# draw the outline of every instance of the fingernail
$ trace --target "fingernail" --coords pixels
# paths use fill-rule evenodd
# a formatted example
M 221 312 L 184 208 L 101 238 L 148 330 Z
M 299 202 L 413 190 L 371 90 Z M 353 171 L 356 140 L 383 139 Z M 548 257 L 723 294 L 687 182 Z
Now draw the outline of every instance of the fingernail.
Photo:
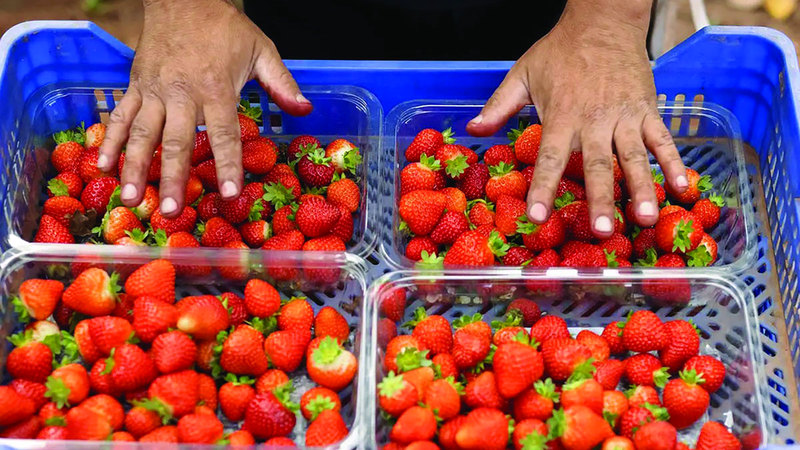
M 656 205 L 652 202 L 647 201 L 639 204 L 638 209 L 638 214 L 641 216 L 650 217 L 656 215 Z
M 298 93 L 296 97 L 296 101 L 299 103 L 310 103 L 310 101 L 305 97 L 304 97 L 302 93 Z
M 97 161 L 97 167 L 103 170 L 105 169 L 108 163 L 108 159 L 106 155 L 104 154 L 100 154 Z
M 126 184 L 122 189 L 120 195 L 121 199 L 126 200 L 132 200 L 136 198 L 138 192 L 136 186 L 132 184 Z
M 533 204 L 530 208 L 529 213 L 530 217 L 535 221 L 542 222 L 546 220 L 547 214 L 547 209 L 544 204 L 538 202 Z
M 160 209 L 162 213 L 168 214 L 174 212 L 177 208 L 177 203 L 172 197 L 166 197 L 161 203 Z
M 469 122 L 473 124 L 478 124 L 482 123 L 483 118 L 480 114 L 474 118 Z
M 676 182 L 677 187 L 681 188 L 688 187 L 688 181 L 686 177 L 687 176 L 682 175 L 677 177 Z
M 231 181 L 226 181 L 221 188 L 221 195 L 225 198 L 231 198 L 236 196 L 237 192 L 237 188 L 235 183 Z
M 595 219 L 594 226 L 595 230 L 599 232 L 606 233 L 612 231 L 612 224 L 610 219 L 606 216 L 600 216 Z

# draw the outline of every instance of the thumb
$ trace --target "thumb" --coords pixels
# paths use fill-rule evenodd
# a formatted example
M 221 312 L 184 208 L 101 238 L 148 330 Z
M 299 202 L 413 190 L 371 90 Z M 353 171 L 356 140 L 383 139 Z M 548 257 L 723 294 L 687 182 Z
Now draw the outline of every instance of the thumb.
M 516 114 L 526 105 L 530 102 L 530 94 L 523 81 L 513 71 L 509 71 L 505 78 L 482 109 L 481 113 L 470 121 L 467 125 L 467 132 L 475 136 L 488 136 L 495 133 L 506 124 L 509 119 Z
M 269 40 L 257 58 L 254 68 L 256 77 L 262 87 L 282 110 L 292 115 L 301 116 L 309 114 L 313 108 L 311 102 L 303 96 L 295 80 L 282 61 L 274 44 Z

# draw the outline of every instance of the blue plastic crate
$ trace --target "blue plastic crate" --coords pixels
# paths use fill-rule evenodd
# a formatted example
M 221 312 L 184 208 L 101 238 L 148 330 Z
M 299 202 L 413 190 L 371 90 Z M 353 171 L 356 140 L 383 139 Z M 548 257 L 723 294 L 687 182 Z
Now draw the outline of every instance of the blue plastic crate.
M 800 207 L 795 200 L 800 194 L 800 79 L 794 47 L 784 35 L 766 28 L 710 27 L 699 32 L 654 62 L 657 88 L 663 99 L 677 103 L 711 101 L 731 111 L 739 120 L 743 138 L 757 156 L 757 164 L 748 165 L 757 195 L 763 186 L 768 221 L 759 223 L 758 259 L 756 266 L 739 274 L 739 279 L 751 288 L 759 312 L 761 353 L 766 375 L 761 388 L 771 404 L 772 426 L 769 441 L 778 444 L 791 443 L 800 437 L 800 425 L 796 378 L 800 373 L 800 349 L 796 344 L 800 338 L 800 294 L 798 290 Z M 0 159 L 16 152 L 20 138 L 16 133 L 31 101 L 49 90 L 71 87 L 99 87 L 118 88 L 126 85 L 133 51 L 93 24 L 86 22 L 29 22 L 10 29 L 0 41 Z M 310 85 L 356 85 L 375 93 L 386 112 L 403 101 L 419 99 L 487 99 L 502 79 L 511 62 L 286 61 L 299 83 Z M 5 163 L 0 174 L 0 195 L 4 196 L 11 168 Z M 374 267 L 373 276 L 386 269 L 374 254 L 366 259 Z M 757 213 L 765 213 L 758 200 L 753 206 Z M 759 165 L 764 177 L 757 177 Z

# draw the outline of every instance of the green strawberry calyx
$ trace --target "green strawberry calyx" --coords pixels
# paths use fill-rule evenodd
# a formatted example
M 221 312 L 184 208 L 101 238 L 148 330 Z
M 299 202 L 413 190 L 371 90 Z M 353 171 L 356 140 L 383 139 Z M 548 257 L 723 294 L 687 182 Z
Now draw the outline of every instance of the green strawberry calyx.
M 420 307 L 416 308 L 413 314 L 413 318 L 410 320 L 404 323 L 401 327 L 409 329 L 413 329 L 415 327 L 421 322 L 427 318 L 428 318 L 427 312 L 424 307 L 420 306 Z
M 232 327 L 228 330 L 223 330 L 218 333 L 215 340 L 217 342 L 213 348 L 213 354 L 209 364 L 212 370 L 212 377 L 215 379 L 220 379 L 223 375 L 224 371 L 219 363 L 221 354 L 223 350 L 225 341 L 226 341 L 230 334 L 235 329 Z
M 653 267 L 657 261 L 657 254 L 655 249 L 651 247 L 646 250 L 644 259 L 639 259 L 635 264 L 636 266 L 643 267 Z
M 640 406 L 651 412 L 655 419 L 665 421 L 669 420 L 670 417 L 668 411 L 663 407 L 649 403 L 645 403 Z
M 425 153 L 421 153 L 419 164 L 428 169 L 432 171 L 437 171 L 441 170 L 442 166 L 440 161 L 433 156 L 429 156 Z
M 689 237 L 694 231 L 693 220 L 684 221 L 682 218 L 676 226 L 675 225 L 672 252 L 678 250 L 685 253 L 691 247 L 691 241 Z
M 307 403 L 305 409 L 311 413 L 311 421 L 315 420 L 318 415 L 322 412 L 326 410 L 333 410 L 336 408 L 336 404 L 328 397 L 323 395 L 318 395 Z
M 651 172 L 653 179 L 653 181 L 658 184 L 663 184 L 665 180 L 664 179 L 664 175 L 654 168 L 653 169 L 652 167 Z
M 609 253 L 607 249 L 603 249 L 604 254 L 606 258 L 607 266 L 611 268 L 615 268 L 619 267 L 619 264 L 617 260 L 616 252 L 617 251 L 613 250 Z
M 63 416 L 52 416 L 45 420 L 45 426 L 66 426 L 66 418 Z
M 543 450 L 547 448 L 548 438 L 537 431 L 532 431 L 520 441 L 521 447 L 522 450 Z
M 32 342 L 34 342 L 33 335 L 33 330 L 28 330 L 26 331 L 17 333 L 13 335 L 8 337 L 7 339 L 10 343 L 16 347 L 20 347 Z
M 266 336 L 270 334 L 277 329 L 277 319 L 275 315 L 266 318 L 258 317 L 254 317 L 245 323 Z
M 679 376 L 681 380 L 683 380 L 686 384 L 693 385 L 699 385 L 704 383 L 707 381 L 703 377 L 702 373 L 698 374 L 698 373 L 694 368 L 689 370 L 683 370 L 679 372 Z
M 443 268 L 444 255 L 438 255 L 435 253 L 430 254 L 425 250 L 423 250 L 420 255 L 421 255 L 421 260 L 415 263 L 415 268 L 419 270 L 439 270 Z
M 575 197 L 573 193 L 567 190 L 566 192 L 554 200 L 554 206 L 556 209 L 560 209 L 574 202 L 575 201 Z
M 292 412 L 296 413 L 299 409 L 299 405 L 291 401 L 290 397 L 294 390 L 293 384 L 291 380 L 290 380 L 274 388 L 272 391 L 273 394 L 280 403 L 287 409 Z
M 657 370 L 653 372 L 653 381 L 655 386 L 659 388 L 663 388 L 669 380 L 669 375 L 667 367 L 662 367 Z
M 516 222 L 517 228 L 517 233 L 524 235 L 529 235 L 538 231 L 540 225 L 530 222 L 526 214 L 523 214 L 518 217 Z
M 149 398 L 142 400 L 134 400 L 132 403 L 133 406 L 138 406 L 158 414 L 161 419 L 163 425 L 168 425 L 173 418 L 171 410 L 164 402 L 157 398 Z
M 295 197 L 292 191 L 281 183 L 269 183 L 264 185 L 264 195 L 260 198 L 272 204 L 274 209 L 277 210 L 286 205 L 293 203 L 295 199 Z
M 550 377 L 544 380 L 539 380 L 534 383 L 534 388 L 537 393 L 541 396 L 555 402 L 559 401 L 560 394 L 556 390 L 556 386 Z
M 502 320 L 494 320 L 490 323 L 493 330 L 499 330 L 505 328 L 520 326 L 523 318 L 519 310 L 515 309 L 513 310 L 507 311 Z
M 702 175 L 697 183 L 697 187 L 700 192 L 706 192 L 712 189 L 713 189 L 713 184 L 709 175 Z
M 446 144 L 452 144 L 456 142 L 456 141 L 453 137 L 454 133 L 451 127 L 448 127 L 448 128 L 442 131 L 441 134 L 445 145 Z
M 242 385 L 251 385 L 255 383 L 255 379 L 248 376 L 238 376 L 232 373 L 226 373 L 224 380 L 237 386 Z
M 56 144 L 62 144 L 68 142 L 75 142 L 81 145 L 85 145 L 85 129 L 83 121 L 80 126 L 73 130 L 66 130 L 58 132 L 53 135 L 53 138 Z
M 256 200 L 251 207 L 248 216 L 248 221 L 253 222 L 259 220 L 261 220 L 264 209 L 264 201 L 263 197 Z
M 616 428 L 616 423 L 619 416 L 618 414 L 610 412 L 611 411 L 603 411 L 603 416 L 604 420 L 606 420 L 612 428 Z
M 485 205 L 488 211 L 494 211 L 495 208 L 493 203 L 484 199 L 475 199 L 474 200 L 470 200 L 467 204 L 468 208 L 466 209 L 470 210 L 476 205 L 480 203 Z
M 346 152 L 343 157 L 343 168 L 348 171 L 352 174 L 355 175 L 358 169 L 361 165 L 363 161 L 362 157 L 358 148 L 354 147 Z
M 107 375 L 111 373 L 115 365 L 115 359 L 114 361 L 115 352 L 116 348 L 112 348 L 110 354 L 109 352 L 109 356 L 105 359 L 105 365 L 104 369 L 100 372 L 100 375 Z
M 65 330 L 61 330 L 59 338 L 59 342 L 61 357 L 60 363 L 57 365 L 61 366 L 77 362 L 80 358 L 80 352 L 74 336 Z M 57 353 L 54 349 L 54 358 Z M 47 344 L 47 337 L 44 342 Z
M 148 242 L 147 241 L 150 236 L 150 231 L 144 231 L 138 228 L 133 228 L 135 229 L 125 231 L 125 234 L 135 242 L 144 244 Z M 162 231 L 164 230 L 159 230 Z
M 306 155 L 311 162 L 316 165 L 326 166 L 330 166 L 331 158 L 325 156 L 325 151 L 321 148 L 318 147 Z
M 455 380 L 454 376 L 449 376 L 444 379 L 459 395 L 464 395 L 465 393 L 465 389 L 463 384 Z
M 382 380 L 378 385 L 378 391 L 380 396 L 390 398 L 403 389 L 407 382 L 402 376 L 397 374 L 393 371 L 390 371 Z
M 51 376 L 49 376 L 46 381 L 45 385 L 48 391 L 43 395 L 54 402 L 59 409 L 69 405 L 68 398 L 71 391 L 66 385 L 62 379 Z
M 466 155 L 461 154 L 455 157 L 445 161 L 445 172 L 452 178 L 456 178 L 462 175 L 469 166 Z
M 505 256 L 510 248 L 510 245 L 503 241 L 500 236 L 497 230 L 492 231 L 488 239 L 489 248 L 495 256 L 502 258 L 501 257 Z
M 720 208 L 724 206 L 724 201 L 723 197 L 715 193 L 712 193 L 708 198 L 709 201 L 716 206 Z
M 594 358 L 590 358 L 587 360 L 582 362 L 574 367 L 573 371 L 563 386 L 562 390 L 570 390 L 575 389 L 581 385 L 587 380 L 592 378 L 596 369 L 593 364 Z
M 467 325 L 474 323 L 481 322 L 483 318 L 483 315 L 479 313 L 473 313 L 475 314 L 461 316 L 456 319 L 452 322 L 452 326 L 456 329 L 464 328 Z
M 338 341 L 330 336 L 327 336 L 320 341 L 319 347 L 314 350 L 312 356 L 313 361 L 319 364 L 326 365 L 333 364 L 344 351 L 341 345 Z
M 399 372 L 407 372 L 422 367 L 427 367 L 432 365 L 432 362 L 427 357 L 429 350 L 421 351 L 413 347 L 406 347 L 396 356 L 396 362 Z
M 241 99 L 238 109 L 238 112 L 252 119 L 257 123 L 261 123 L 262 109 L 258 106 L 252 106 L 248 100 Z
M 502 161 L 495 165 L 489 167 L 489 172 L 492 177 L 500 177 L 505 175 L 514 170 L 514 166 L 505 162 L 506 161 Z
M 555 439 L 560 437 L 564 434 L 566 426 L 566 417 L 563 407 L 553 411 L 553 415 L 548 419 L 546 423 L 548 427 L 548 433 L 547 440 Z
M 157 246 L 162 247 L 167 246 L 168 237 L 164 229 L 158 229 L 153 235 L 154 240 Z M 150 229 L 152 230 L 152 226 Z
M 24 304 L 19 296 L 12 296 L 11 300 L 14 310 L 18 317 L 18 322 L 25 324 L 29 322 L 33 319 L 27 306 Z
M 55 197 L 62 196 L 69 196 L 68 187 L 64 181 L 56 178 L 53 178 L 48 183 L 48 189 L 51 194 Z
M 696 248 L 686 253 L 688 257 L 687 266 L 692 267 L 705 267 L 709 266 L 712 262 L 712 256 L 705 245 L 701 245 Z

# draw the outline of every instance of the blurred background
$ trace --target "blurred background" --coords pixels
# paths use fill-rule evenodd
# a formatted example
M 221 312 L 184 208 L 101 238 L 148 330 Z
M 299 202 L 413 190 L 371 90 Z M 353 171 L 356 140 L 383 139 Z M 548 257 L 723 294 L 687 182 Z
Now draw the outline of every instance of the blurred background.
M 142 0 L 0 0 L 0 34 L 19 22 L 30 20 L 54 19 L 61 20 L 91 20 L 130 46 L 135 47 L 140 33 L 143 16 L 142 7 Z M 796 11 L 798 0 L 704 0 L 699 0 L 693 3 L 700 4 L 705 3 L 709 23 L 713 25 L 755 25 L 772 27 L 785 33 L 795 42 L 795 46 L 800 49 L 800 14 Z M 658 49 L 657 54 L 667 50 L 690 35 L 694 30 L 694 23 L 689 0 L 660 0 L 659 19 L 663 25 L 663 34 L 659 35 Z

